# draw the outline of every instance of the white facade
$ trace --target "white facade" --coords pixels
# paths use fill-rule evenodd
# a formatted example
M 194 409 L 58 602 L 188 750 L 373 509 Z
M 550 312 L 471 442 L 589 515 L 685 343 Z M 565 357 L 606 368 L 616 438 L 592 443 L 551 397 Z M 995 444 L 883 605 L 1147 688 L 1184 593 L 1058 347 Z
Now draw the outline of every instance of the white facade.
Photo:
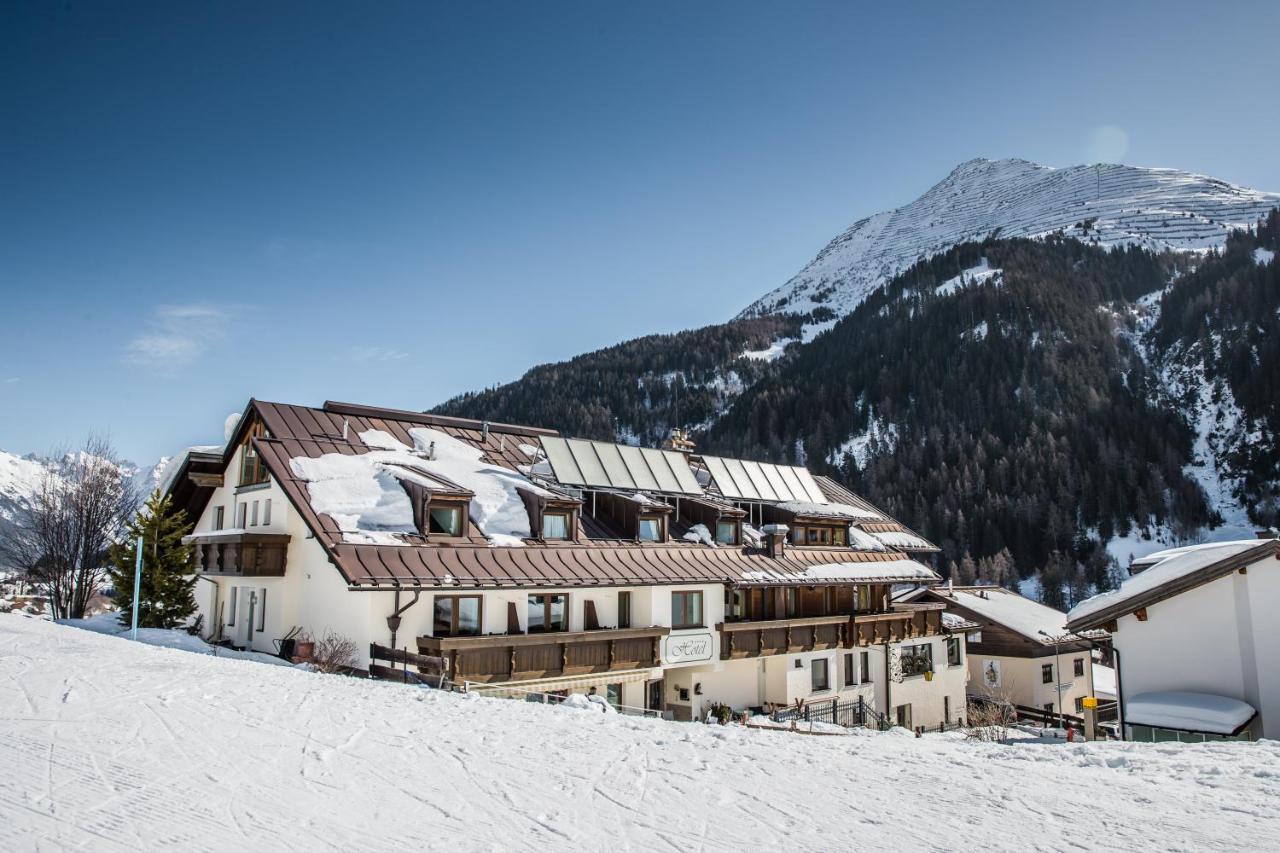
M 506 634 L 511 604 L 523 630 L 527 630 L 528 595 L 563 593 L 568 600 L 568 632 L 586 630 L 586 602 L 591 601 L 600 627 L 617 627 L 619 592 L 630 595 L 630 628 L 671 627 L 673 591 L 701 591 L 703 627 L 673 629 L 661 642 L 661 667 L 556 679 L 558 690 L 570 679 L 572 693 L 615 686 L 624 705 L 645 708 L 652 683 L 661 679 L 662 705 L 681 719 L 703 719 L 712 703 L 725 703 L 737 710 L 766 706 L 791 706 L 799 699 L 811 704 L 856 702 L 860 695 L 869 708 L 896 722 L 900 706 L 909 708 L 902 720 L 912 726 L 934 727 L 963 719 L 966 675 L 963 634 L 954 636 L 962 655 L 960 665 L 948 665 L 947 636 L 921 637 L 893 646 L 931 644 L 935 671 L 931 680 L 919 675 L 893 682 L 886 673 L 886 645 L 777 655 L 741 660 L 720 661 L 720 634 L 714 626 L 724 621 L 724 586 L 718 583 L 636 587 L 436 588 L 423 589 L 417 602 L 403 610 L 394 645 L 413 650 L 414 638 L 433 634 L 433 608 L 435 596 L 476 595 L 482 597 L 480 634 Z M 202 537 L 250 532 L 290 535 L 284 577 L 243 577 L 202 575 L 196 591 L 206 637 L 269 653 L 277 652 L 276 641 L 296 627 L 317 640 L 331 632 L 353 641 L 359 655 L 357 666 L 366 668 L 370 643 L 392 644 L 387 619 L 397 608 L 394 590 L 350 588 L 274 479 L 259 485 L 235 487 L 242 449 L 233 456 L 222 485 L 214 490 L 192 533 Z M 827 687 L 814 685 L 815 661 L 826 661 Z M 503 682 L 506 686 L 538 691 L 540 682 Z M 401 591 L 400 607 L 411 604 L 413 591 Z
M 1077 650 L 1043 657 L 1011 656 L 975 652 L 969 656 L 970 693 L 1002 700 L 1018 705 L 1078 716 L 1082 710 L 1077 704 L 1085 698 L 1095 695 L 1091 654 L 1088 650 Z M 1045 666 L 1050 667 L 1048 682 L 1045 673 Z M 1059 684 L 1061 688 L 1061 706 L 1059 710 Z
M 1280 561 L 1270 555 L 1239 570 L 1145 607 L 1145 622 L 1132 613 L 1118 618 L 1112 642 L 1119 655 L 1118 666 L 1124 698 L 1157 691 L 1184 691 L 1210 693 L 1238 699 L 1251 704 L 1260 714 L 1250 728 L 1253 737 L 1280 737 L 1280 621 L 1276 617 L 1280 604 Z

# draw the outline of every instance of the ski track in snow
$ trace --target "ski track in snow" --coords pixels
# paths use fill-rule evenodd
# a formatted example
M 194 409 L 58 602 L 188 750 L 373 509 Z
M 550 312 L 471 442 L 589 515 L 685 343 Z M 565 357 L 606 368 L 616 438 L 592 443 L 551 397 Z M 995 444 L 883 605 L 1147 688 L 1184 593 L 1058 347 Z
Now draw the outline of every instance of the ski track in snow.
M 900 732 L 833 738 L 645 720 L 456 695 L 154 647 L 17 616 L 0 616 L 0 849 L 148 849 L 172 845 L 184 850 L 484 850 L 507 849 L 646 850 L 840 849 L 855 841 L 863 849 L 1079 850 L 1098 849 L 1259 850 L 1280 846 L 1280 744 L 983 744 L 949 736 L 912 737 Z

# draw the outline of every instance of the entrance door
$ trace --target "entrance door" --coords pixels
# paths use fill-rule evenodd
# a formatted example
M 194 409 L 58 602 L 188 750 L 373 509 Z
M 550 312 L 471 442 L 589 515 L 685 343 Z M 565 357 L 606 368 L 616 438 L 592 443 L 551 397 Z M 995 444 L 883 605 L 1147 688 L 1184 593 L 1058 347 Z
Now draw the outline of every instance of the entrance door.
M 648 682 L 646 694 L 646 709 L 660 712 L 663 710 L 664 680 L 660 679 Z
M 908 729 L 912 729 L 912 708 L 911 704 L 903 704 L 896 707 L 896 721 L 897 725 Z

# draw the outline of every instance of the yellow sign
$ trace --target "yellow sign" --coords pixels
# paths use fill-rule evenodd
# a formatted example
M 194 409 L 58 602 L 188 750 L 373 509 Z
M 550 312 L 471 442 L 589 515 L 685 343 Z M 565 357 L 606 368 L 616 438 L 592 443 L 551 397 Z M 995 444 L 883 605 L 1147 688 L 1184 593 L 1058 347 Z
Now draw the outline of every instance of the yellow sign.
M 1088 708 L 1096 708 L 1098 703 L 1096 697 L 1088 696 L 1090 697 L 1084 697 L 1082 701 L 1083 707 Z

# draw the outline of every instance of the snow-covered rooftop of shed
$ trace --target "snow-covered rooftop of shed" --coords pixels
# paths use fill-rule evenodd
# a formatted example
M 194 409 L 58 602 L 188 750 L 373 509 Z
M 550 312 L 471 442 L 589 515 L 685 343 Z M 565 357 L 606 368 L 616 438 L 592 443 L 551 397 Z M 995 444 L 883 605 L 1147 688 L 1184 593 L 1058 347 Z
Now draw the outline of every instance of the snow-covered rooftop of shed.
M 948 592 L 942 589 L 935 590 L 961 606 L 977 614 L 982 618 L 1001 625 L 1029 639 L 1043 643 L 1051 643 L 1054 638 L 1076 640 L 1075 635 L 1069 635 L 1066 626 L 1066 614 L 1001 587 L 992 586 L 979 588 L 955 588 Z
M 1235 732 L 1251 720 L 1257 712 L 1248 703 L 1229 697 L 1208 693 L 1167 691 L 1143 693 L 1128 699 L 1124 706 L 1125 723 L 1196 732 L 1229 735 Z
M 423 480 L 412 475 L 416 470 L 455 484 L 473 493 L 468 511 L 471 519 L 494 545 L 520 545 L 530 534 L 527 510 L 517 488 L 537 494 L 550 494 L 518 473 L 482 461 L 482 451 L 443 432 L 428 428 L 415 428 L 408 431 L 415 445 L 411 448 L 382 430 L 367 430 L 359 435 L 371 452 L 354 455 L 333 453 L 314 458 L 298 457 L 290 461 L 295 475 L 306 482 L 313 510 L 334 518 L 348 543 L 404 545 L 403 535 L 416 533 L 411 502 L 400 481 L 406 479 Z
M 1158 552 L 1133 561 L 1133 565 L 1149 567 L 1124 581 L 1119 588 L 1093 596 L 1077 605 L 1069 612 L 1068 618 L 1073 621 L 1098 613 L 1157 589 L 1166 584 L 1266 543 L 1270 540 L 1252 539 L 1181 547 Z

